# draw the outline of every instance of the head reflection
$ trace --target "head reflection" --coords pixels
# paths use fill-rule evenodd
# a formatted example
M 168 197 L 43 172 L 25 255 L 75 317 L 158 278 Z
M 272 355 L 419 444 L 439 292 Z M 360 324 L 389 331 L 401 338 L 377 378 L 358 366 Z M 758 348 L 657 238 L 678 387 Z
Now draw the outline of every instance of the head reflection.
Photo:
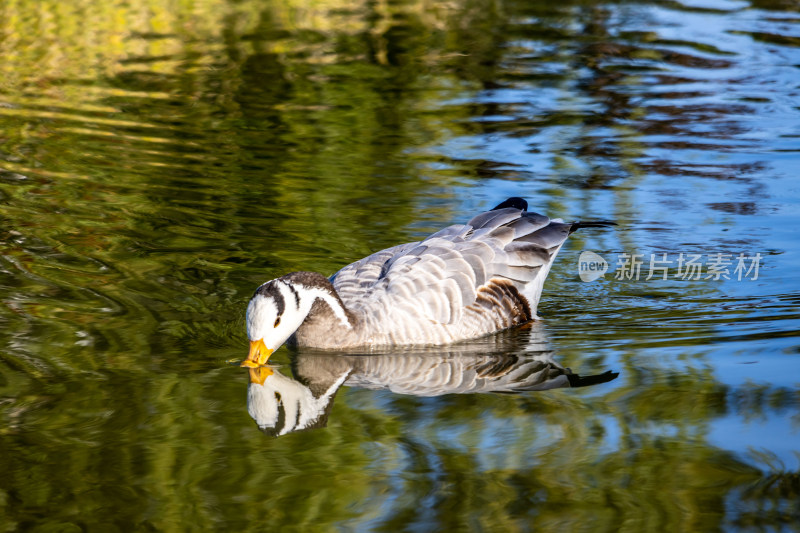
M 378 390 L 386 389 L 398 394 L 421 396 L 437 396 L 449 394 L 496 393 L 516 393 L 593 385 L 614 380 L 618 374 L 610 371 L 594 376 L 581 376 L 558 364 L 549 350 L 541 326 L 537 324 L 527 332 L 507 332 L 476 341 L 445 347 L 421 347 L 397 349 L 391 352 L 340 355 L 327 352 L 303 350 L 292 355 L 292 379 L 269 366 L 249 369 L 248 412 L 261 430 L 270 435 L 278 435 L 325 426 L 336 393 L 342 385 Z
M 278 372 L 271 367 L 249 368 L 250 382 L 248 389 L 248 412 L 263 432 L 276 436 L 302 430 L 326 426 L 328 414 L 333 403 L 333 398 L 348 374 L 344 374 L 331 383 L 327 391 L 316 396 L 311 388 Z

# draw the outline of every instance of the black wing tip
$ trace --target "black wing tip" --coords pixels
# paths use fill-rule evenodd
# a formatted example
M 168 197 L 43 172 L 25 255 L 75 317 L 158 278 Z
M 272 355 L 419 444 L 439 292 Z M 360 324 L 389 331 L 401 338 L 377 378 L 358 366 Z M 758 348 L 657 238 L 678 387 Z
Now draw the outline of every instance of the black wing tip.
M 582 228 L 600 228 L 616 226 L 618 225 L 615 221 L 605 220 L 600 220 L 598 221 L 589 221 L 585 222 L 579 221 L 577 222 L 573 222 L 569 232 L 572 233 Z
M 614 372 L 610 370 L 598 375 L 582 376 L 575 374 L 567 374 L 568 379 L 571 387 L 582 387 L 595 385 L 609 382 L 614 380 L 619 376 L 619 372 Z
M 525 199 L 518 197 L 510 197 L 490 210 L 497 210 L 505 208 L 512 208 L 519 209 L 522 211 L 527 211 L 528 205 L 527 201 Z

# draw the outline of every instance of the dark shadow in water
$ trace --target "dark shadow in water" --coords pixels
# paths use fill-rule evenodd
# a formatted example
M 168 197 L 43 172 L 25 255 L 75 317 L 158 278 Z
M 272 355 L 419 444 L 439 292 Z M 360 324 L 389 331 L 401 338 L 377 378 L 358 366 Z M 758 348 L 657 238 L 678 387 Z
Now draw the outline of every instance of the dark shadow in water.
M 343 385 L 376 390 L 385 389 L 397 394 L 431 397 L 450 394 L 501 393 L 518 393 L 568 387 L 582 387 L 608 382 L 618 377 L 618 372 L 607 371 L 599 375 L 582 376 L 558 364 L 548 347 L 542 324 L 528 325 L 529 335 L 516 331 L 506 332 L 473 341 L 445 347 L 406 347 L 384 352 L 340 354 L 325 351 L 301 350 L 291 354 L 291 366 L 294 379 L 280 373 L 276 367 L 268 366 L 250 369 L 247 402 L 248 412 L 263 432 L 277 436 L 302 430 L 325 427 L 337 392 Z

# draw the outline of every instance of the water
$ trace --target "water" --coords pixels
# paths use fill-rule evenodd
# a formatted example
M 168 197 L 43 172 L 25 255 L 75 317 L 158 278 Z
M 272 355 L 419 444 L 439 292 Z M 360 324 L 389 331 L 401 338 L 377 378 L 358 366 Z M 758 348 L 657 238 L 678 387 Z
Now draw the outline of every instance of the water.
M 6 530 L 450 530 L 797 530 L 800 468 L 800 274 L 795 229 L 800 221 L 800 12 L 794 1 L 496 2 L 320 2 L 86 3 L 48 1 L 4 3 L 0 10 L 0 480 L 0 521 Z M 297 268 L 329 273 L 369 253 L 465 220 L 510 195 L 525 196 L 534 210 L 569 219 L 615 219 L 617 229 L 579 231 L 564 247 L 545 287 L 541 325 L 454 347 L 384 354 L 366 362 L 281 350 L 273 357 L 279 381 L 299 395 L 316 388 L 335 388 L 310 428 L 276 437 L 263 434 L 248 410 L 248 373 L 229 362 L 245 356 L 244 307 L 256 285 Z M 555 379 L 569 368 L 583 377 L 618 371 L 618 378 L 580 388 L 563 387 L 509 394 L 404 387 L 398 371 L 414 361 L 442 361 L 452 380 L 547 362 Z M 726 279 L 681 279 L 678 257 L 698 254 L 705 270 L 718 253 L 730 257 Z M 604 279 L 580 281 L 577 260 L 584 249 L 597 253 L 610 264 Z M 358 373 L 339 386 L 322 375 L 359 362 Z M 736 279 L 736 257 L 758 258 L 759 271 Z M 620 267 L 634 253 L 643 260 L 639 279 Z M 652 258 L 668 268 L 648 280 Z

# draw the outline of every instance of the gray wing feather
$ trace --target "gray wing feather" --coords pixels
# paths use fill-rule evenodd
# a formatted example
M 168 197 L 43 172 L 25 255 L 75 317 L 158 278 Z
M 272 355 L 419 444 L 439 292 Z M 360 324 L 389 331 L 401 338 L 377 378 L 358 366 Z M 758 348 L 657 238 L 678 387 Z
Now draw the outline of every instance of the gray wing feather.
M 521 211 L 514 208 L 505 208 L 496 210 L 484 212 L 472 218 L 467 224 L 469 226 L 476 230 L 486 227 L 490 227 L 494 228 L 515 220 L 519 219 Z
M 385 263 L 393 258 L 401 256 L 410 248 L 416 246 L 418 242 L 412 242 L 385 249 L 368 256 L 346 266 L 333 275 L 330 279 L 342 300 L 346 303 L 355 299 L 362 298 L 366 290 L 371 289 L 383 276 L 382 268 Z
M 479 214 L 466 224 L 447 227 L 423 241 L 396 246 L 376 253 L 345 267 L 330 278 L 346 306 L 365 315 L 372 325 L 387 322 L 398 331 L 412 327 L 401 322 L 421 324 L 420 317 L 437 324 L 453 324 L 463 319 L 467 309 L 480 313 L 519 312 L 520 306 L 507 302 L 492 305 L 493 298 L 485 296 L 498 286 L 491 280 L 499 278 L 509 280 L 526 299 L 531 313 L 535 313 L 544 280 L 559 248 L 569 235 L 570 224 L 552 221 L 546 216 L 513 208 L 505 208 Z M 489 316 L 492 327 L 504 320 Z M 484 291 L 484 297 L 479 298 L 479 291 Z
M 567 238 L 573 225 L 564 223 L 551 222 L 550 224 L 536 231 L 522 237 L 519 240 L 540 246 L 548 250 L 561 245 Z
M 437 232 L 431 235 L 428 239 L 439 238 L 451 238 L 459 236 L 462 237 L 468 232 L 474 228 L 468 225 L 452 225 Z
M 549 218 L 535 213 L 523 213 L 523 216 L 514 221 L 507 226 L 515 231 L 515 239 L 517 239 L 546 227 L 550 222 Z

